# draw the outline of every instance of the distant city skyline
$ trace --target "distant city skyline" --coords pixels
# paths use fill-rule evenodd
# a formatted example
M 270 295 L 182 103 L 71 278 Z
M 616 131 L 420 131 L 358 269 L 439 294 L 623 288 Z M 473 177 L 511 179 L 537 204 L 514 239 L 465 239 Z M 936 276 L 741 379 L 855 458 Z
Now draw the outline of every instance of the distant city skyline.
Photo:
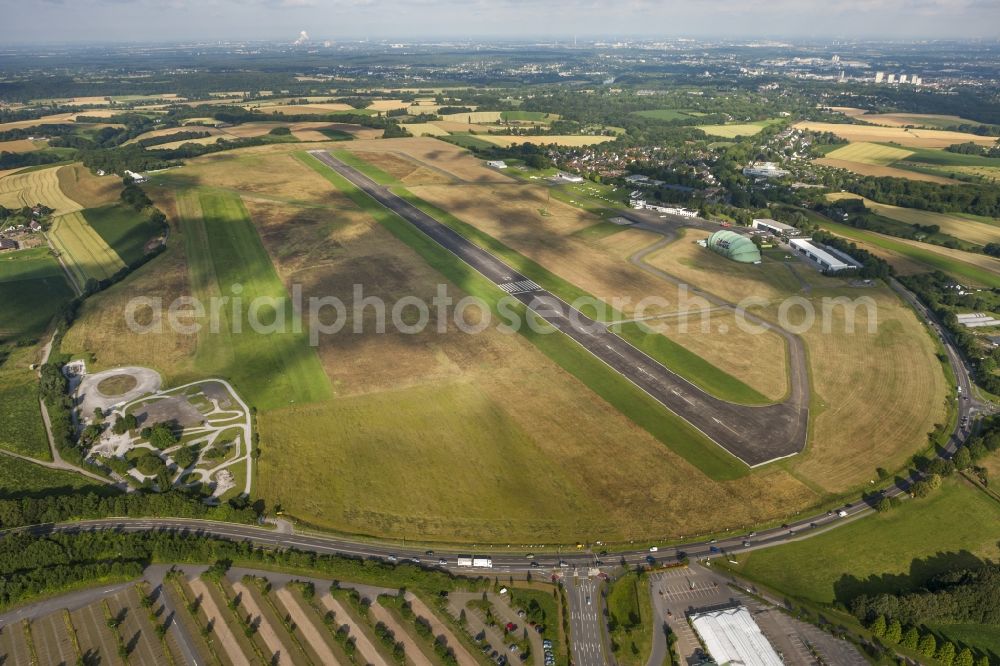
M 616 3 L 589 0 L 323 0 L 24 0 L 0 0 L 0 45 L 64 42 L 156 42 L 192 40 L 269 40 L 294 42 L 304 30 L 313 41 L 348 39 L 514 38 L 559 39 L 632 36 L 781 38 L 992 39 L 1000 38 L 1000 3 L 996 0 L 844 0 L 834 3 L 811 0 L 661 0 L 622 0 Z

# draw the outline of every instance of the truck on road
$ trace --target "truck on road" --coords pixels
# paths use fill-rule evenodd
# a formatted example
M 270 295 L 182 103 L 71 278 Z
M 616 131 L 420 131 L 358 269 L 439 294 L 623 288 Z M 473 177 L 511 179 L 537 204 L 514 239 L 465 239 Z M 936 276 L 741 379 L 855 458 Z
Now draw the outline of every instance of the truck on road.
M 457 566 L 462 567 L 489 568 L 493 568 L 492 559 L 487 557 L 459 556 L 457 559 Z

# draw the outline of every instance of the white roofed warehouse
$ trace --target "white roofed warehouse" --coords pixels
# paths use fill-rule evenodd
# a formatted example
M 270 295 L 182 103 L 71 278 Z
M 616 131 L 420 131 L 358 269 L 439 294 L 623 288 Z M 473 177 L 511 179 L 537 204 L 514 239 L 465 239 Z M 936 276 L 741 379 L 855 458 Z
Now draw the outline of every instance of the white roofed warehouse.
M 741 605 L 733 607 L 695 612 L 688 616 L 692 625 L 714 661 L 721 665 L 729 664 L 745 666 L 783 666 L 784 662 L 761 631 L 746 607 Z

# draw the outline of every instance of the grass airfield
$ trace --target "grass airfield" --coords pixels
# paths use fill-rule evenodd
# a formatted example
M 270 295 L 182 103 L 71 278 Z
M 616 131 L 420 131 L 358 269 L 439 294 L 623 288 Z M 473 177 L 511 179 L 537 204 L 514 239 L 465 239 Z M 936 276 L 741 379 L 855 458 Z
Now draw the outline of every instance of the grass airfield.
M 814 441 L 802 456 L 746 474 L 715 480 L 609 404 L 532 340 L 491 330 L 471 337 L 448 325 L 445 333 L 332 335 L 314 349 L 292 334 L 270 341 L 251 333 L 229 336 L 130 333 L 116 320 L 125 302 L 136 294 L 220 293 L 238 280 L 256 292 L 287 299 L 292 283 L 302 284 L 305 295 L 334 294 L 349 301 L 354 283 L 389 301 L 408 293 L 429 298 L 438 283 L 448 284 L 456 298 L 479 288 L 417 252 L 421 241 L 357 202 L 296 156 L 294 145 L 272 145 L 208 155 L 154 177 L 148 191 L 171 220 L 172 246 L 151 265 L 89 300 L 64 342 L 64 349 L 93 354 L 95 370 L 127 362 L 161 369 L 168 386 L 211 374 L 228 377 L 258 410 L 261 451 L 254 488 L 305 524 L 355 534 L 446 541 L 540 543 L 692 536 L 712 526 L 737 528 L 772 521 L 866 482 L 874 467 L 905 458 L 924 442 L 921 427 L 936 415 L 944 378 L 896 376 L 892 381 L 919 383 L 924 394 L 908 395 L 919 418 L 884 450 L 853 449 L 849 456 L 837 451 L 848 438 Z M 548 194 L 545 185 L 518 182 L 487 168 L 460 148 L 429 138 L 313 144 L 351 152 L 414 194 L 502 242 L 570 287 L 599 295 L 661 293 L 666 284 L 628 264 L 627 256 L 657 239 L 634 229 L 612 234 L 578 234 L 601 220 Z M 782 352 L 765 345 L 757 354 L 768 361 L 756 367 L 732 354 L 710 336 L 700 347 L 691 341 L 689 352 L 771 400 L 783 394 Z M 890 394 L 861 387 L 851 409 L 890 408 Z M 787 267 L 777 266 L 786 276 L 773 286 L 776 295 L 799 292 L 803 285 Z M 909 340 L 917 324 L 900 314 L 898 335 Z M 915 338 L 911 352 L 930 355 L 930 339 Z M 692 279 L 698 286 L 712 272 L 693 267 Z M 682 273 L 683 259 L 667 260 L 673 274 Z M 273 382 L 269 367 L 292 367 Z M 856 417 L 838 412 L 830 421 Z

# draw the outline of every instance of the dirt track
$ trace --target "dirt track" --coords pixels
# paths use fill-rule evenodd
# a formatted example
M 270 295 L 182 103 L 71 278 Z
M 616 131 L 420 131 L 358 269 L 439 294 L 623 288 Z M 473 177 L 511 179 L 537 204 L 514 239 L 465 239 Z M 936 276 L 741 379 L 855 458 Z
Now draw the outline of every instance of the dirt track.
M 240 648 L 235 636 L 226 621 L 225 617 L 221 612 L 210 593 L 205 583 L 200 579 L 193 579 L 189 583 L 191 589 L 195 596 L 200 599 L 201 606 L 207 616 L 212 623 L 213 633 L 230 659 L 233 664 L 247 663 L 247 659 Z
M 286 610 L 292 621 L 299 630 L 305 640 L 317 655 L 323 664 L 338 664 L 338 661 L 322 637 L 315 624 L 299 604 L 292 593 L 287 588 L 283 587 L 275 591 L 276 596 Z
M 285 664 L 293 664 L 291 653 L 277 634 L 276 630 L 263 615 L 261 610 L 249 589 L 241 582 L 233 582 L 232 587 L 239 597 L 245 610 L 258 624 L 258 632 L 270 651 L 277 659 L 270 663 Z
M 349 635 L 354 638 L 360 655 L 370 664 L 377 666 L 389 666 L 388 662 L 382 657 L 368 638 L 361 630 L 339 602 L 327 593 L 320 597 L 322 604 L 335 614 L 338 626 L 348 625 Z

